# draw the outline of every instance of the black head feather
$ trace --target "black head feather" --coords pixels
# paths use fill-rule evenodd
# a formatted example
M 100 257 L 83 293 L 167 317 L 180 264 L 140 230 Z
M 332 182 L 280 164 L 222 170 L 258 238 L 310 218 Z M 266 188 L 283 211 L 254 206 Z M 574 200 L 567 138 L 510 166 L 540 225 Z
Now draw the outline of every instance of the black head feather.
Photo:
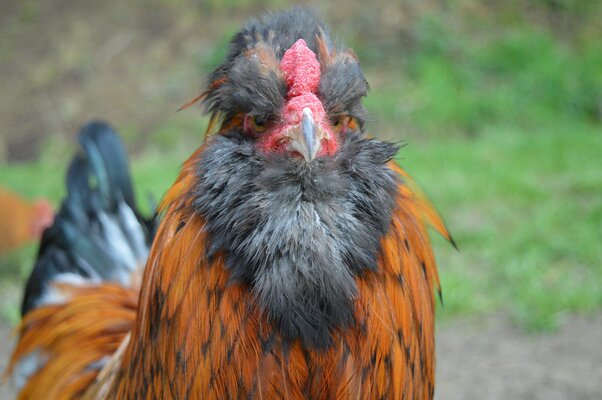
M 353 53 L 330 38 L 328 29 L 311 8 L 295 7 L 285 12 L 267 14 L 260 20 L 251 20 L 232 39 L 226 59 L 210 76 L 205 104 L 208 111 L 222 113 L 226 119 L 240 112 L 270 118 L 277 118 L 286 99 L 287 88 L 279 69 L 279 63 L 285 52 L 299 39 L 304 39 L 308 47 L 317 55 L 321 65 L 322 77 L 318 94 L 329 114 L 334 117 L 343 114 L 353 115 L 362 125 L 365 118 L 365 110 L 360 99 L 366 95 L 369 87 L 364 77 L 357 59 Z M 272 68 L 265 68 L 262 59 L 250 56 L 261 47 L 274 61 Z

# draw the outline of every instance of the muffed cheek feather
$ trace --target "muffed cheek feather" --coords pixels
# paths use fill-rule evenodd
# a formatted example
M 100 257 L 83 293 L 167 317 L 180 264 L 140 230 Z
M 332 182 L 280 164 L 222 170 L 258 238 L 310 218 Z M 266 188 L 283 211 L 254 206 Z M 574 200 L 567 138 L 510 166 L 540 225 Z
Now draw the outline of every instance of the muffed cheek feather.
M 322 141 L 321 149 L 318 153 L 319 156 L 332 156 L 336 153 L 339 148 L 339 138 L 331 131 L 329 126 L 325 127 L 322 125 L 326 136 Z
M 284 133 L 286 130 L 287 125 L 282 124 L 277 126 L 271 131 L 261 137 L 258 142 L 258 148 L 265 153 L 284 153 L 286 149 L 287 142 Z

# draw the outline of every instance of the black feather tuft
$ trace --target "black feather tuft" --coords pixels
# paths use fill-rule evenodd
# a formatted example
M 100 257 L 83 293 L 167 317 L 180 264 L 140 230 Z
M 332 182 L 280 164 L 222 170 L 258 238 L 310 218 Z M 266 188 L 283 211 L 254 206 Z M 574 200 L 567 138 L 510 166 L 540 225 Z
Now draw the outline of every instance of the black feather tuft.
M 242 113 L 260 116 L 267 119 L 277 119 L 281 112 L 286 98 L 287 89 L 278 64 L 285 53 L 298 39 L 303 39 L 311 50 L 320 58 L 319 39 L 325 45 L 330 57 L 326 60 L 320 59 L 322 71 L 319 94 L 328 113 L 332 116 L 347 114 L 354 116 L 362 124 L 367 114 L 360 100 L 367 94 L 368 86 L 357 59 L 330 38 L 327 28 L 312 9 L 301 7 L 295 7 L 287 11 L 278 13 L 268 13 L 260 20 L 252 20 L 232 38 L 226 60 L 210 75 L 204 104 L 209 112 L 219 112 L 227 120 L 237 113 Z M 266 68 L 262 60 L 249 56 L 258 48 L 267 49 L 275 63 L 270 68 Z

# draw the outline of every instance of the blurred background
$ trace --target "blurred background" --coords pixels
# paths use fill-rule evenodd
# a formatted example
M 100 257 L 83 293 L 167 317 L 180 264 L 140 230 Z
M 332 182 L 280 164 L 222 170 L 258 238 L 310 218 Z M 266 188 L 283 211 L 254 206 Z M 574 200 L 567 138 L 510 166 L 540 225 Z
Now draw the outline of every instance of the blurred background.
M 371 114 L 368 131 L 375 136 L 408 144 L 399 152 L 399 162 L 419 183 L 444 216 L 461 251 L 434 237 L 440 268 L 445 306 L 439 309 L 438 399 L 503 398 L 589 399 L 602 391 L 602 2 L 580 0 L 425 0 L 385 1 L 336 0 L 327 3 L 307 2 L 319 10 L 334 34 L 357 52 L 372 90 L 365 103 Z M 174 180 L 181 162 L 200 144 L 207 121 L 198 108 L 175 111 L 202 90 L 205 77 L 223 58 L 229 39 L 247 17 L 291 5 L 283 0 L 33 1 L 1 1 L 0 32 L 0 186 L 33 201 L 45 197 L 55 209 L 65 192 L 64 176 L 79 127 L 93 117 L 108 120 L 120 131 L 129 150 L 138 197 L 161 196 Z M 37 245 L 32 242 L 0 254 L 0 335 L 7 336 L 18 321 L 21 288 L 32 267 Z M 5 365 L 11 346 L 2 339 L 0 369 Z

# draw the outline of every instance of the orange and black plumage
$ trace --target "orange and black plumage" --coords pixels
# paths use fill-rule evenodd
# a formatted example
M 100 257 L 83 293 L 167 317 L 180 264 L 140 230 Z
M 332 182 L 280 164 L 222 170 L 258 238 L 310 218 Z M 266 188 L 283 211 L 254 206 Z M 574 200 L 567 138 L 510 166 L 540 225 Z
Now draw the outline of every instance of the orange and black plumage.
M 219 128 L 188 160 L 159 208 L 160 222 L 155 235 L 153 223 L 139 217 L 132 198 L 123 195 L 134 219 L 120 226 L 139 239 L 129 244 L 153 242 L 144 268 L 121 268 L 125 274 L 72 281 L 39 273 L 44 265 L 35 267 L 44 284 L 30 293 L 12 366 L 18 370 L 32 356 L 35 368 L 25 368 L 21 398 L 41 398 L 51 390 L 56 398 L 175 398 L 204 399 L 243 398 L 287 399 L 390 398 L 426 399 L 434 397 L 434 289 L 439 290 L 438 274 L 426 227 L 432 226 L 446 238 L 451 239 L 440 218 L 402 169 L 391 161 L 398 147 L 367 137 L 364 132 L 365 113 L 361 100 L 368 88 L 354 53 L 334 44 L 321 22 L 309 11 L 297 8 L 248 23 L 233 39 L 225 62 L 216 69 L 202 98 Z M 99 211 L 119 218 L 118 204 Z M 60 301 L 44 301 L 48 293 L 61 295 Z M 81 347 L 70 346 L 81 335 Z

